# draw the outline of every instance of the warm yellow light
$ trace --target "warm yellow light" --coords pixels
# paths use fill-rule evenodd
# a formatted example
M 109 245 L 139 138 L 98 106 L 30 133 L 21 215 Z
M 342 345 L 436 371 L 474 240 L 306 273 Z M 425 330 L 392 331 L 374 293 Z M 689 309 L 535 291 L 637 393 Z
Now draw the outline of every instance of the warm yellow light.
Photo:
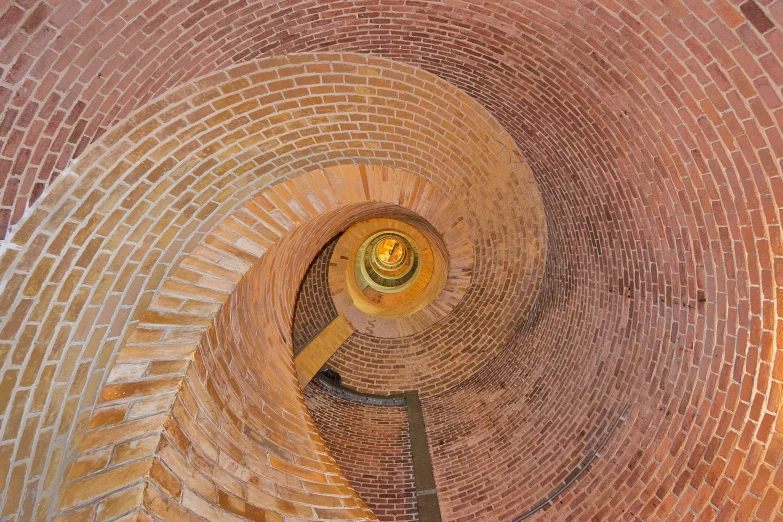
M 377 248 L 377 255 L 380 260 L 388 264 L 395 264 L 399 262 L 403 255 L 403 245 L 393 238 L 389 238 L 381 242 Z

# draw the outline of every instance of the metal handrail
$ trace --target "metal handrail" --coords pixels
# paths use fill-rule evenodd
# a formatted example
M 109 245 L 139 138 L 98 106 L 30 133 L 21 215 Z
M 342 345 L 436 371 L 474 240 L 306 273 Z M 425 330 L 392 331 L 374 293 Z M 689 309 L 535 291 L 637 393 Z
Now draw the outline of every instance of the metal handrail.
M 549 505 L 554 505 L 553 501 L 572 485 L 589 467 L 603 449 L 619 425 L 628 409 L 630 405 L 626 403 L 616 420 L 607 434 L 593 452 L 584 458 L 573 472 L 569 476 L 570 478 L 564 482 L 561 486 L 532 508 L 519 517 L 511 522 L 520 522 L 528 518 Z

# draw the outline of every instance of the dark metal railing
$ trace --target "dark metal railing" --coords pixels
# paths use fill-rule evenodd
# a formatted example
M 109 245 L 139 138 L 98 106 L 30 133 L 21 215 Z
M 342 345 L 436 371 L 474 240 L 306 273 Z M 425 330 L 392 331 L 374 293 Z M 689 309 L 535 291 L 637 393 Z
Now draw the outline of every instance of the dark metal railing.
M 578 478 L 587 470 L 595 459 L 596 459 L 618 427 L 629 407 L 629 404 L 625 404 L 618 417 L 615 421 L 606 435 L 593 451 L 584 457 L 580 463 L 567 477 L 563 484 L 551 493 L 543 500 L 519 517 L 511 522 L 519 522 L 525 520 L 546 507 L 554 505 L 554 500 L 575 483 Z

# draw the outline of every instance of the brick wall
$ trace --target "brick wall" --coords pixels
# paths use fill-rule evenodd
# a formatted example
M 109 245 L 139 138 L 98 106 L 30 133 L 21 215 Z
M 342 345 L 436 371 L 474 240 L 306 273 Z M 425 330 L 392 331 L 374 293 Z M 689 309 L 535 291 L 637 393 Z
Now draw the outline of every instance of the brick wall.
M 305 390 L 305 399 L 319 432 L 345 476 L 380 521 L 396 522 L 405 521 L 415 522 L 419 519 L 416 504 L 411 447 L 406 407 L 402 406 L 376 406 L 352 402 L 332 395 L 314 380 Z
M 319 518 L 374 520 L 348 484 L 316 434 L 302 399 L 293 368 L 290 333 L 276 326 L 291 321 L 298 282 L 307 266 L 300 253 L 312 255 L 322 246 L 311 242 L 312 233 L 344 227 L 325 204 L 313 196 L 313 179 L 323 179 L 324 172 L 318 170 L 314 177 L 301 176 L 294 196 L 281 186 L 263 192 L 218 225 L 168 277 L 119 354 L 88 423 L 56 503 L 65 520 L 107 518 L 125 514 L 191 520 L 199 516 L 210 519 L 240 520 L 236 516 L 259 520 L 313 520 Z M 298 201 L 309 200 L 326 210 L 319 220 L 313 206 L 308 222 L 288 234 L 279 228 Z M 344 203 L 343 218 L 349 220 L 367 211 L 339 191 L 339 173 L 328 176 L 337 184 L 330 200 Z M 274 268 L 283 262 L 296 277 L 275 281 Z M 347 169 L 343 182 L 356 183 L 360 171 Z
M 330 237 L 354 221 L 383 210 L 388 179 L 414 181 L 414 175 L 382 168 L 353 166 L 321 170 L 299 176 L 291 185 L 279 184 L 257 196 L 220 223 L 169 276 L 119 353 L 107 383 L 101 388 L 98 406 L 92 413 L 56 503 L 63 520 L 100 518 L 128 513 L 189 519 L 197 515 L 232 520 L 232 514 L 260 520 L 375 519 L 337 468 L 308 415 L 294 370 L 290 329 L 299 284 L 311 259 L 324 246 L 312 238 Z M 430 212 L 414 190 L 404 204 L 425 214 Z M 286 227 L 305 203 L 310 205 L 298 227 Z M 289 277 L 280 277 L 279 266 L 287 267 Z
M 0 333 L 2 429 L 0 455 L 4 519 L 45 519 L 116 357 L 166 276 L 226 216 L 269 183 L 314 168 L 353 162 L 393 165 L 430 179 L 455 202 L 472 230 L 477 253 L 488 262 L 476 274 L 495 273 L 472 290 L 476 310 L 491 309 L 509 263 L 530 248 L 509 252 L 498 243 L 511 230 L 527 229 L 512 213 L 531 187 L 530 176 L 513 177 L 503 186 L 494 181 L 507 152 L 517 146 L 531 167 L 547 218 L 547 266 L 538 294 L 506 292 L 492 323 L 457 345 L 466 353 L 492 335 L 497 356 L 483 371 L 467 359 L 448 368 L 475 374 L 468 382 L 424 401 L 425 416 L 444 421 L 432 441 L 447 519 L 498 518 L 525 510 L 567 475 L 621 403 L 632 403 L 628 419 L 591 471 L 542 519 L 773 520 L 781 517 L 781 367 L 778 294 L 781 247 L 781 28 L 783 15 L 776 1 L 440 2 L 418 5 L 381 2 L 281 2 L 266 6 L 242 3 L 98 2 L 21 2 L 5 4 L 0 19 L 3 116 L 0 125 L 1 229 L 15 223 L 1 256 L 3 324 Z M 314 50 L 372 53 L 371 64 L 388 72 L 376 78 L 359 71 L 354 57 L 338 70 L 300 72 L 293 57 L 256 68 L 254 59 Z M 501 462 L 480 485 L 450 457 L 466 452 L 484 462 Z M 241 79 L 268 87 L 250 111 Z M 469 507 L 456 497 L 462 486 L 478 493 Z M 320 113 L 306 99 L 333 95 Z M 230 64 L 247 64 L 250 72 L 222 73 Z
M 104 136 L 86 151 L 20 226 L 0 260 L 4 275 L 3 304 L 10 310 L 0 334 L 8 362 L 3 370 L 5 397 L 2 474 L 6 484 L 4 506 L 7 515 L 46 517 L 77 452 L 102 387 L 109 382 L 111 366 L 163 286 L 190 290 L 190 275 L 178 282 L 166 282 L 220 220 L 274 180 L 289 200 L 298 189 L 297 176 L 302 170 L 342 163 L 358 153 L 382 164 L 398 165 L 424 176 L 386 171 L 384 179 L 398 188 L 379 193 L 379 201 L 402 203 L 441 229 L 448 229 L 435 207 L 419 196 L 432 191 L 426 178 L 451 191 L 466 190 L 466 185 L 449 186 L 446 180 L 474 171 L 514 173 L 514 179 L 528 174 L 517 155 L 492 155 L 477 142 L 511 144 L 491 117 L 446 84 L 418 70 L 376 59 L 344 54 L 271 59 L 222 72 L 172 92 Z M 274 214 L 280 224 L 267 223 L 276 232 L 260 232 L 262 245 L 302 221 L 301 215 L 321 209 L 320 197 L 337 206 L 341 200 L 328 191 L 293 203 L 294 209 Z M 216 313 L 215 304 L 190 303 L 185 294 L 172 301 L 162 300 L 162 306 L 197 315 Z M 206 246 L 226 241 L 244 243 L 234 229 L 246 231 L 239 217 Z M 453 114 L 467 114 L 475 127 L 459 128 L 447 125 Z M 520 228 L 541 218 L 535 206 L 519 208 L 528 217 L 516 223 Z M 417 119 L 422 103 L 416 94 L 430 100 L 426 129 Z M 345 187 L 351 200 L 373 188 L 362 183 Z M 198 334 L 188 331 L 174 336 L 174 342 L 195 343 Z M 434 142 L 429 137 L 434 121 L 442 122 L 442 141 Z M 230 286 L 206 278 L 211 291 L 230 292 Z M 301 276 L 318 249 L 302 254 Z M 318 83 L 324 74 L 338 82 L 326 87 Z M 466 209 L 472 199 L 458 196 L 453 200 Z M 339 232 L 337 228 L 327 236 L 315 235 L 313 241 L 323 241 Z M 542 265 L 531 263 L 530 283 Z M 325 190 L 327 177 L 319 179 L 316 190 Z M 262 202 L 262 209 L 273 211 L 275 203 Z M 313 102 L 326 103 L 320 116 Z M 477 220 L 477 227 L 502 225 Z M 450 143 L 463 143 L 454 156 Z M 290 323 L 276 326 L 290 334 Z M 23 428 L 32 436 L 16 437 Z M 383 89 L 391 81 L 399 90 Z M 388 203 L 381 210 L 388 214 L 393 207 Z
M 462 300 L 471 284 L 475 262 L 470 229 L 460 220 L 460 215 L 454 204 L 444 196 L 433 193 L 425 196 L 434 205 L 438 207 L 440 222 L 449 224 L 448 228 L 438 230 L 425 220 L 412 214 L 404 221 L 390 220 L 380 217 L 356 224 L 342 234 L 335 248 L 329 268 L 328 281 L 331 298 L 339 312 L 349 319 L 358 332 L 372 338 L 395 339 L 438 328 L 436 324 L 450 314 Z M 356 276 L 352 261 L 362 242 L 379 229 L 401 230 L 421 247 L 419 280 L 407 289 L 384 297 L 376 304 L 364 298 L 355 284 Z M 449 380 L 448 374 L 433 372 L 427 376 L 416 376 L 414 371 L 397 372 L 397 379 L 388 374 L 390 381 L 384 384 L 389 389 L 432 388 L 434 381 Z M 436 368 L 440 365 L 432 360 L 440 356 L 421 352 L 425 345 L 416 341 L 408 344 L 408 350 L 398 350 L 396 359 L 411 368 L 413 361 Z M 366 369 L 371 371 L 376 365 L 354 364 L 350 375 L 352 386 L 361 386 L 362 380 L 367 381 Z M 369 378 L 377 389 L 379 383 L 378 378 L 385 375 L 374 372 Z M 333 360 L 336 365 L 345 360 L 339 353 Z M 354 351 L 349 362 L 359 363 Z M 428 357 L 428 363 L 420 360 Z
M 336 239 L 329 242 L 318 254 L 312 262 L 303 280 L 299 290 L 293 319 L 292 332 L 293 348 L 295 353 L 300 350 L 337 316 L 337 311 L 329 295 L 328 280 L 329 261 L 337 241 Z

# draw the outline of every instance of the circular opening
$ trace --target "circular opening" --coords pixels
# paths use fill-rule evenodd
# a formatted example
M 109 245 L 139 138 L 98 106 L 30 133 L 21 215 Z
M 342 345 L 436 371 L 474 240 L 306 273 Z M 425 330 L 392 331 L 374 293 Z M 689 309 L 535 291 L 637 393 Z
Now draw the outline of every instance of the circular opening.
M 419 253 L 418 246 L 408 237 L 397 231 L 385 230 L 371 235 L 363 242 L 356 255 L 355 263 L 359 269 L 354 272 L 360 288 L 369 287 L 381 293 L 396 293 L 408 287 L 413 283 L 420 272 L 419 267 Z
M 462 297 L 459 289 L 442 295 L 449 272 L 449 255 L 440 233 L 427 222 L 419 218 L 411 217 L 414 224 L 393 218 L 374 218 L 357 222 L 340 236 L 330 257 L 328 273 L 330 293 L 339 313 L 344 314 L 359 332 L 378 337 L 404 337 L 428 328 L 450 311 Z M 464 245 L 460 239 L 455 238 L 451 246 Z M 437 307 L 429 307 L 439 297 L 443 298 Z M 457 255 L 459 261 L 467 259 Z
M 391 267 L 396 266 L 404 260 L 405 252 L 400 236 L 395 235 L 387 238 L 381 241 L 376 249 L 377 258 L 383 263 Z

